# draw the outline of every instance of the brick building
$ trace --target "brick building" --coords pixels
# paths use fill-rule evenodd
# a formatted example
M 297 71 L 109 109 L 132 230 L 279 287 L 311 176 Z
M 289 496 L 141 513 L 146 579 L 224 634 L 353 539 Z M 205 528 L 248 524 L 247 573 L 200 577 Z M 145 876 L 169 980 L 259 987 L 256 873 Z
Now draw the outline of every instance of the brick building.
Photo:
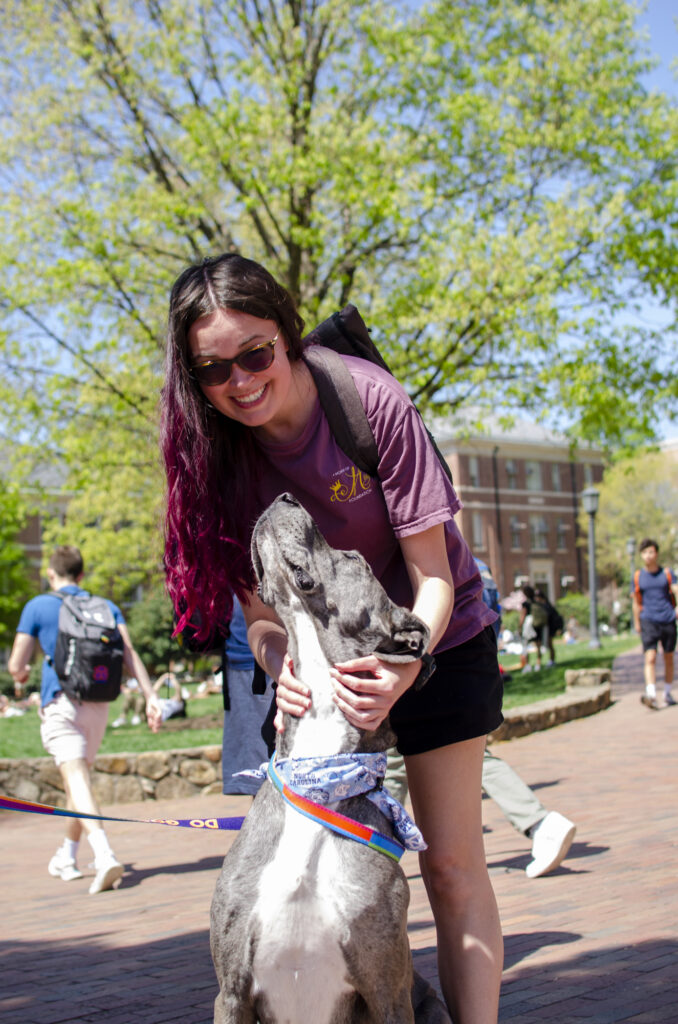
M 28 559 L 30 574 L 37 592 L 47 585 L 41 571 L 43 555 L 43 525 L 45 517 L 58 516 L 63 524 L 70 495 L 63 489 L 63 474 L 57 469 L 50 467 L 38 467 L 30 478 L 26 496 L 34 510 L 28 516 L 24 526 L 16 539 L 23 545 Z
M 578 546 L 581 491 L 602 481 L 603 463 L 599 451 L 583 447 L 572 453 L 567 438 L 530 422 L 519 420 L 509 429 L 501 427 L 498 419 L 484 418 L 485 434 L 466 430 L 459 420 L 439 420 L 432 426 L 436 441 L 451 466 L 456 490 L 464 506 L 456 521 L 474 553 L 489 564 L 502 594 L 506 595 L 526 582 L 540 585 L 554 601 L 569 590 L 586 591 L 588 587 L 586 546 Z

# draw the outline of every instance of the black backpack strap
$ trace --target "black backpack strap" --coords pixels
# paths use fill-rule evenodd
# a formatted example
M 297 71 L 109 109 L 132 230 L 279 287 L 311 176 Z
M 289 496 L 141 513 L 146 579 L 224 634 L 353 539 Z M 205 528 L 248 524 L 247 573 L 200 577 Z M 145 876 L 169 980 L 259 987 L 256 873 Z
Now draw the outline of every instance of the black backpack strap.
M 311 345 L 305 349 L 303 357 L 313 377 L 322 407 L 337 444 L 358 468 L 372 477 L 378 477 L 379 454 L 372 430 L 352 376 L 338 353 L 320 345 Z
M 57 591 L 51 590 L 47 592 L 47 596 L 53 596 L 60 600 L 59 601 L 63 603 L 64 595 Z M 47 663 L 50 667 L 53 667 L 53 658 L 45 652 L 44 656 Z

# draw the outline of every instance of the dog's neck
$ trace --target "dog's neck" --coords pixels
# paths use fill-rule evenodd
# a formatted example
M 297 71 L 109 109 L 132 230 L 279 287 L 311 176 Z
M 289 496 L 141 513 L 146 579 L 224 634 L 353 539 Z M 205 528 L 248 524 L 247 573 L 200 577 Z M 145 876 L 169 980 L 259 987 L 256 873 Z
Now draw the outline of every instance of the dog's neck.
M 333 700 L 334 688 L 330 672 L 331 662 L 323 649 L 313 620 L 300 604 L 284 617 L 289 641 L 289 650 L 293 661 L 295 677 L 310 689 L 312 702 L 309 710 L 301 718 L 286 714 L 284 730 L 277 738 L 277 751 L 279 756 L 289 758 L 315 757 L 356 751 L 365 752 L 385 750 L 395 740 L 386 724 L 371 733 L 361 730 L 351 725 Z M 357 657 L 359 652 L 354 652 L 349 656 Z
M 295 719 L 288 715 L 285 719 L 285 730 L 280 738 L 281 756 L 299 758 L 334 754 L 354 750 L 359 739 L 359 732 L 351 726 L 332 699 L 334 690 L 330 673 L 330 665 L 323 651 L 313 622 L 301 605 L 286 623 L 295 676 L 311 690 L 311 708 L 300 718 Z

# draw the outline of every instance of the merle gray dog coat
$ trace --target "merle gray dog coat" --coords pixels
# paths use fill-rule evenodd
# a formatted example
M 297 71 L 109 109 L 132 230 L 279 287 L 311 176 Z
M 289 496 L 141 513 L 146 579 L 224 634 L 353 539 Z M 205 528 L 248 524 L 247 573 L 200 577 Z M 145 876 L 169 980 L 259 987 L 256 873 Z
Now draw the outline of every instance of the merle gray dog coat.
M 262 786 L 240 832 L 225 859 L 213 899 L 211 915 L 211 949 L 220 988 L 215 1004 L 215 1024 L 411 1024 L 443 1024 L 450 1019 L 428 984 L 414 977 L 407 933 L 408 882 L 398 862 L 331 831 L 288 805 L 268 779 Z M 413 660 L 425 652 L 428 628 L 407 610 L 392 603 L 360 554 L 331 549 L 302 505 L 289 495 L 282 495 L 262 514 L 253 533 L 252 554 L 262 600 L 275 609 L 287 631 L 296 676 L 312 690 L 312 707 L 302 718 L 285 717 L 285 731 L 278 736 L 276 755 L 282 759 L 385 750 L 394 741 L 387 724 L 369 733 L 352 727 L 333 702 L 330 665 L 374 652 L 387 661 Z M 392 837 L 391 824 L 369 800 L 359 795 L 335 805 L 341 813 Z

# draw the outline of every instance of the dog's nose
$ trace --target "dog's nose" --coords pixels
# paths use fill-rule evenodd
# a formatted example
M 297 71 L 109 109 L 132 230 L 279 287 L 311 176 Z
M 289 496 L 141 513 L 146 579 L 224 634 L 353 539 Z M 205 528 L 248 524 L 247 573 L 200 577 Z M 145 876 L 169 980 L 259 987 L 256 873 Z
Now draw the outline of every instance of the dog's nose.
M 298 507 L 300 503 L 293 495 L 286 491 L 284 494 L 280 496 L 279 500 L 288 504 Z

